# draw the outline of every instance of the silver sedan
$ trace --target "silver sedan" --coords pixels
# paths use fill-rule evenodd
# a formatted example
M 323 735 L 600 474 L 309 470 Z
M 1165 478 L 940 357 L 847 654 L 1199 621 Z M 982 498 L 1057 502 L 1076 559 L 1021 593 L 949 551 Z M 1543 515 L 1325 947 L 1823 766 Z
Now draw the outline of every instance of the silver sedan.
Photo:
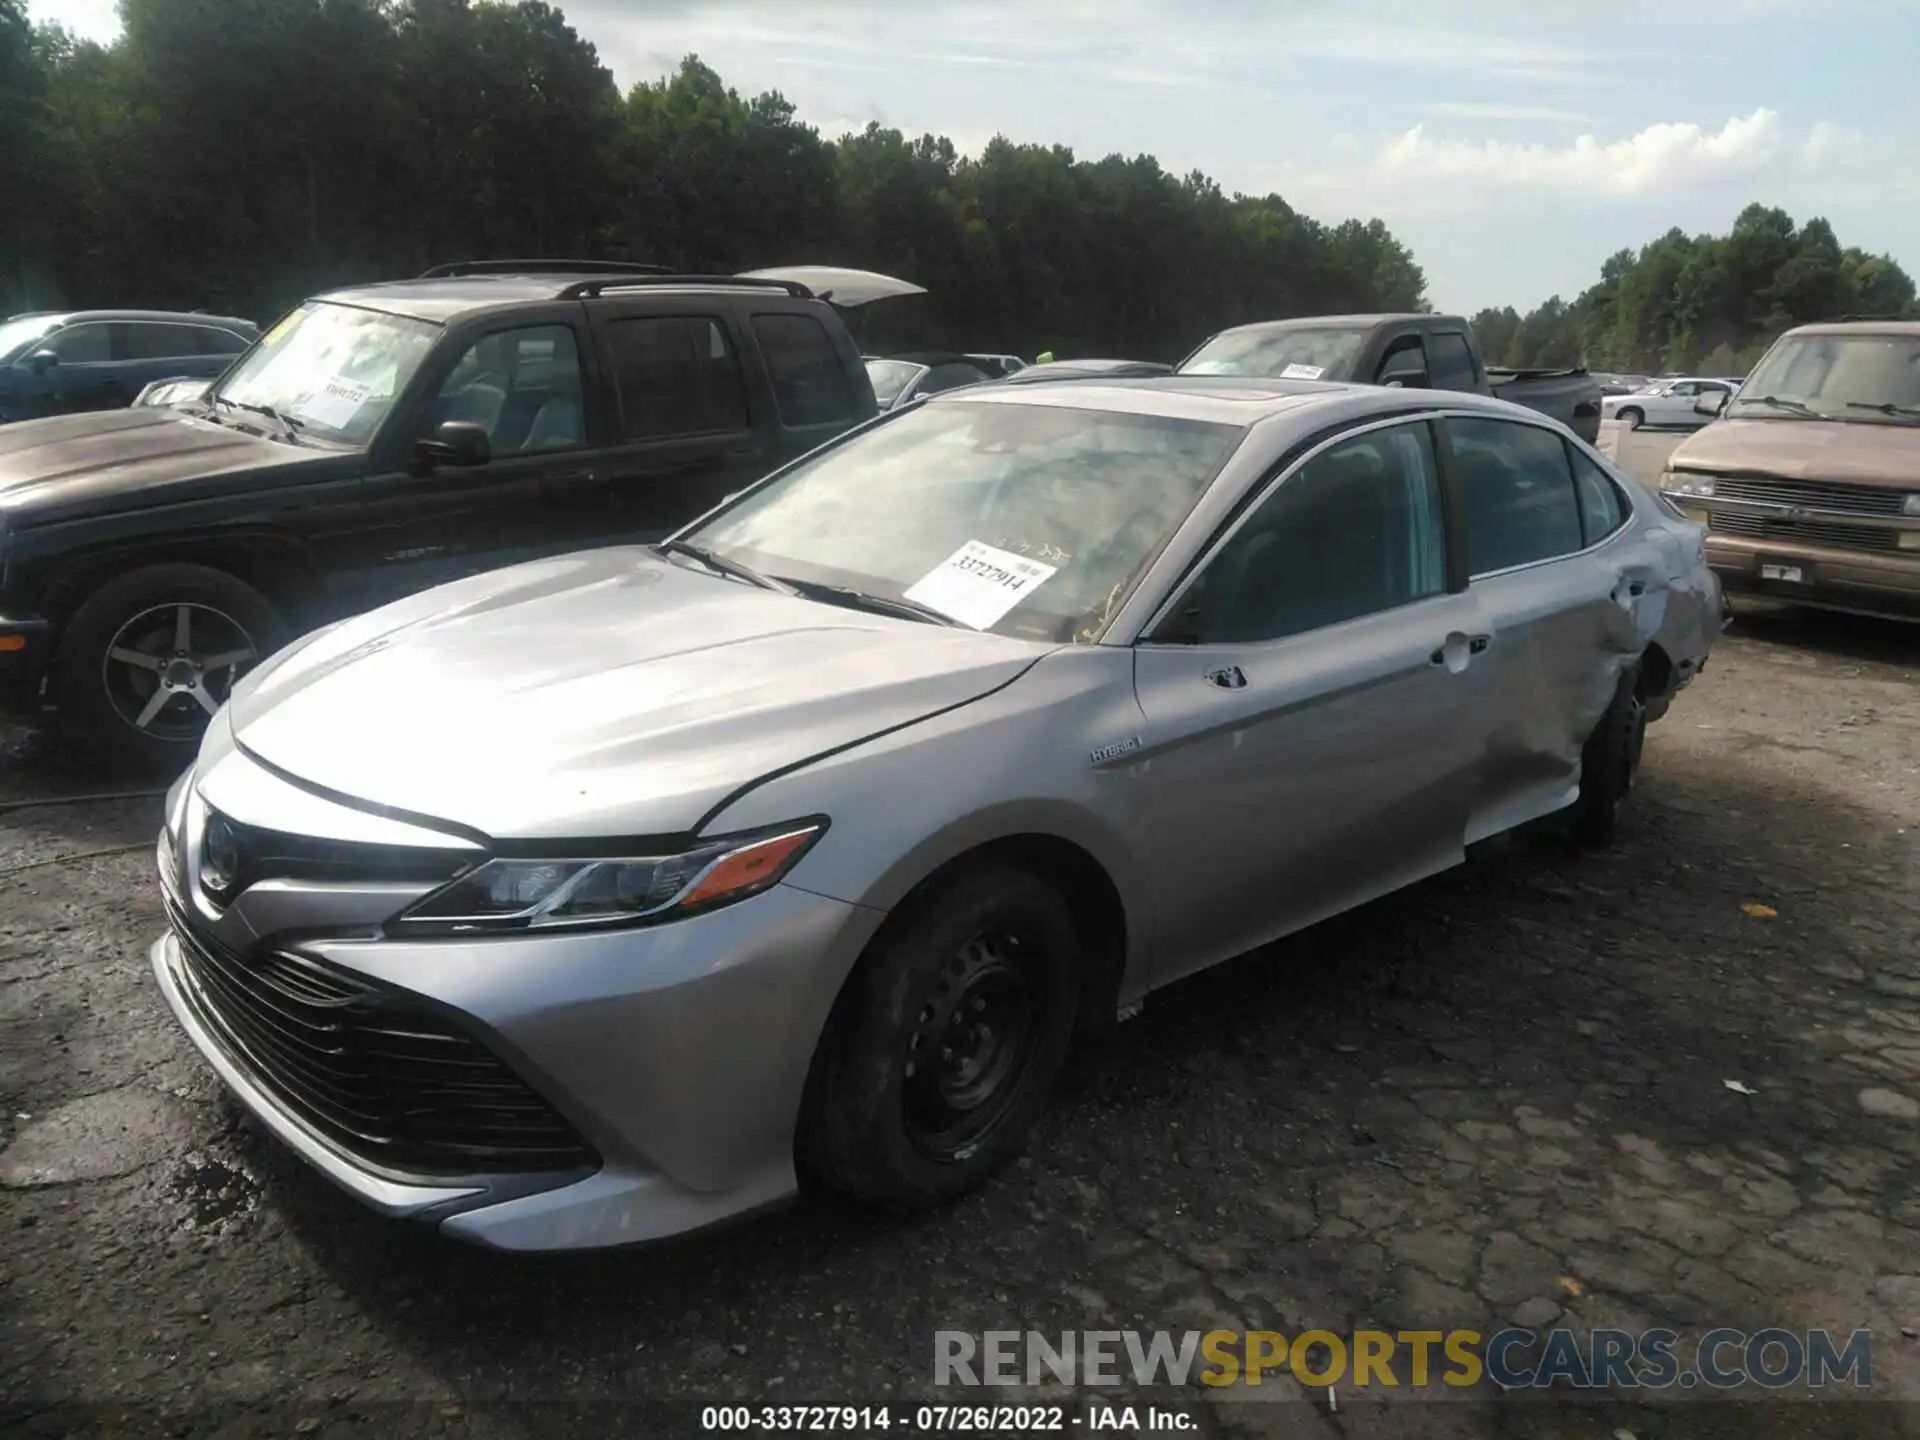
M 1704 665 L 1722 613 L 1701 530 L 1550 420 L 1497 399 L 1304 382 L 1169 378 L 978 387 L 884 417 L 773 475 L 658 547 L 605 548 L 474 576 L 310 634 L 245 677 L 171 795 L 157 860 L 171 922 L 151 962 L 178 1020 L 225 1082 L 287 1146 L 373 1208 L 511 1251 L 595 1247 L 683 1233 L 784 1200 L 805 1176 L 873 1205 L 933 1204 L 975 1185 L 1016 1150 L 1078 1036 L 1130 1015 L 1156 987 L 1451 866 L 1476 842 L 1553 815 L 1590 843 L 1608 839 L 1636 771 L 1645 726 Z

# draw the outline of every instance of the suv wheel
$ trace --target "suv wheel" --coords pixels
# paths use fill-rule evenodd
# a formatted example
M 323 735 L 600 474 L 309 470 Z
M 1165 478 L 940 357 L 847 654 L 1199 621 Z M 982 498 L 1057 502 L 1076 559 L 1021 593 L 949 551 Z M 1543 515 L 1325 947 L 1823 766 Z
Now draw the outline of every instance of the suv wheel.
M 83 603 L 65 629 L 56 656 L 55 696 L 65 729 L 123 759 L 178 769 L 192 760 L 208 719 L 226 700 L 239 676 L 282 644 L 285 626 L 272 605 L 256 590 L 223 571 L 192 564 L 168 564 L 136 571 L 106 583 Z
M 1025 871 L 997 866 L 965 872 L 922 900 L 865 961 L 837 1005 L 808 1087 L 799 1145 L 802 1164 L 815 1178 L 854 1200 L 880 1206 L 923 1207 L 951 1199 L 978 1184 L 1016 1153 L 1065 1064 L 1079 999 L 1079 942 L 1069 908 L 1054 888 Z

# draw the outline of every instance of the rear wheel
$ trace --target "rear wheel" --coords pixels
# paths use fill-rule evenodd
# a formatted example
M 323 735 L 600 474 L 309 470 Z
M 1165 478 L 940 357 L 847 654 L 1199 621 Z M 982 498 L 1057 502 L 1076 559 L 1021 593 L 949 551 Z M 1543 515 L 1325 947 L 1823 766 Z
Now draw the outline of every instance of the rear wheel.
M 857 1201 L 880 1206 L 918 1207 L 936 1204 L 974 1187 L 1015 1154 L 1064 1066 L 1079 1000 L 1079 943 L 1070 909 L 1054 888 L 1025 871 L 997 866 L 962 873 L 923 898 L 862 962 L 826 1031 L 808 1088 L 800 1135 L 800 1162 L 817 1180 Z
M 1583 750 L 1580 789 L 1572 814 L 1575 839 L 1584 846 L 1600 846 L 1609 843 L 1617 833 L 1619 813 L 1636 781 L 1645 739 L 1646 707 L 1638 691 L 1638 668 L 1623 676 L 1610 705 L 1600 719 Z
M 1628 430 L 1637 430 L 1644 423 L 1645 417 L 1643 412 L 1638 409 L 1628 408 L 1618 412 L 1616 417 Z
M 206 724 L 247 669 L 277 649 L 284 639 L 284 624 L 269 600 L 226 572 L 190 563 L 145 568 L 110 581 L 83 603 L 64 630 L 56 658 L 55 696 L 64 728 L 89 745 L 136 763 L 181 768 L 193 758 Z

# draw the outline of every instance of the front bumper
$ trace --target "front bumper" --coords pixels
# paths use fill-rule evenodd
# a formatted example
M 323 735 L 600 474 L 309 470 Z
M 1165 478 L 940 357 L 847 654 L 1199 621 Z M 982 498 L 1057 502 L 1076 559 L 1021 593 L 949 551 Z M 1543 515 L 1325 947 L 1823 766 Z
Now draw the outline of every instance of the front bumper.
M 230 1090 L 279 1140 L 337 1185 L 382 1214 L 429 1222 L 455 1237 L 511 1251 L 590 1249 L 653 1240 L 709 1227 L 778 1203 L 794 1193 L 793 1140 L 807 1069 L 840 984 L 882 917 L 878 912 L 781 886 L 737 905 L 652 929 L 456 940 L 310 939 L 270 947 L 372 986 L 473 1037 L 551 1107 L 600 1157 L 598 1168 L 547 1173 L 408 1174 L 345 1145 L 270 1062 L 233 1044 L 216 1011 L 222 997 L 196 981 L 188 950 L 199 942 L 170 929 L 149 952 L 156 979 L 178 1021 Z M 270 898 L 277 915 L 298 912 L 282 892 Z
M 0 614 L 0 710 L 30 711 L 38 707 L 41 701 L 42 683 L 48 667 L 50 646 L 50 625 L 45 619 L 30 616 L 12 617 Z
M 1852 551 L 1795 542 L 1738 538 L 1708 534 L 1707 561 L 1726 591 L 1822 608 L 1920 621 L 1920 550 L 1875 552 Z M 1768 578 L 1762 566 L 1777 566 L 1800 574 L 1799 580 Z

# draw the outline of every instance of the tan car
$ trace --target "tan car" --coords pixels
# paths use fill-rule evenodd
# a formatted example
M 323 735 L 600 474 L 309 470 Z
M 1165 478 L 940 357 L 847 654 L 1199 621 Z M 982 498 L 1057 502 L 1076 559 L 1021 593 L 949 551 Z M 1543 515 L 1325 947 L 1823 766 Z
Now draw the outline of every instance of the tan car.
M 1659 485 L 1668 500 L 1708 526 L 1707 556 L 1725 591 L 1787 600 L 1823 608 L 1920 620 L 1920 320 L 1843 322 L 1800 327 L 1781 337 L 1731 399 L 1703 400 L 1701 413 L 1718 417 L 1675 449 Z

